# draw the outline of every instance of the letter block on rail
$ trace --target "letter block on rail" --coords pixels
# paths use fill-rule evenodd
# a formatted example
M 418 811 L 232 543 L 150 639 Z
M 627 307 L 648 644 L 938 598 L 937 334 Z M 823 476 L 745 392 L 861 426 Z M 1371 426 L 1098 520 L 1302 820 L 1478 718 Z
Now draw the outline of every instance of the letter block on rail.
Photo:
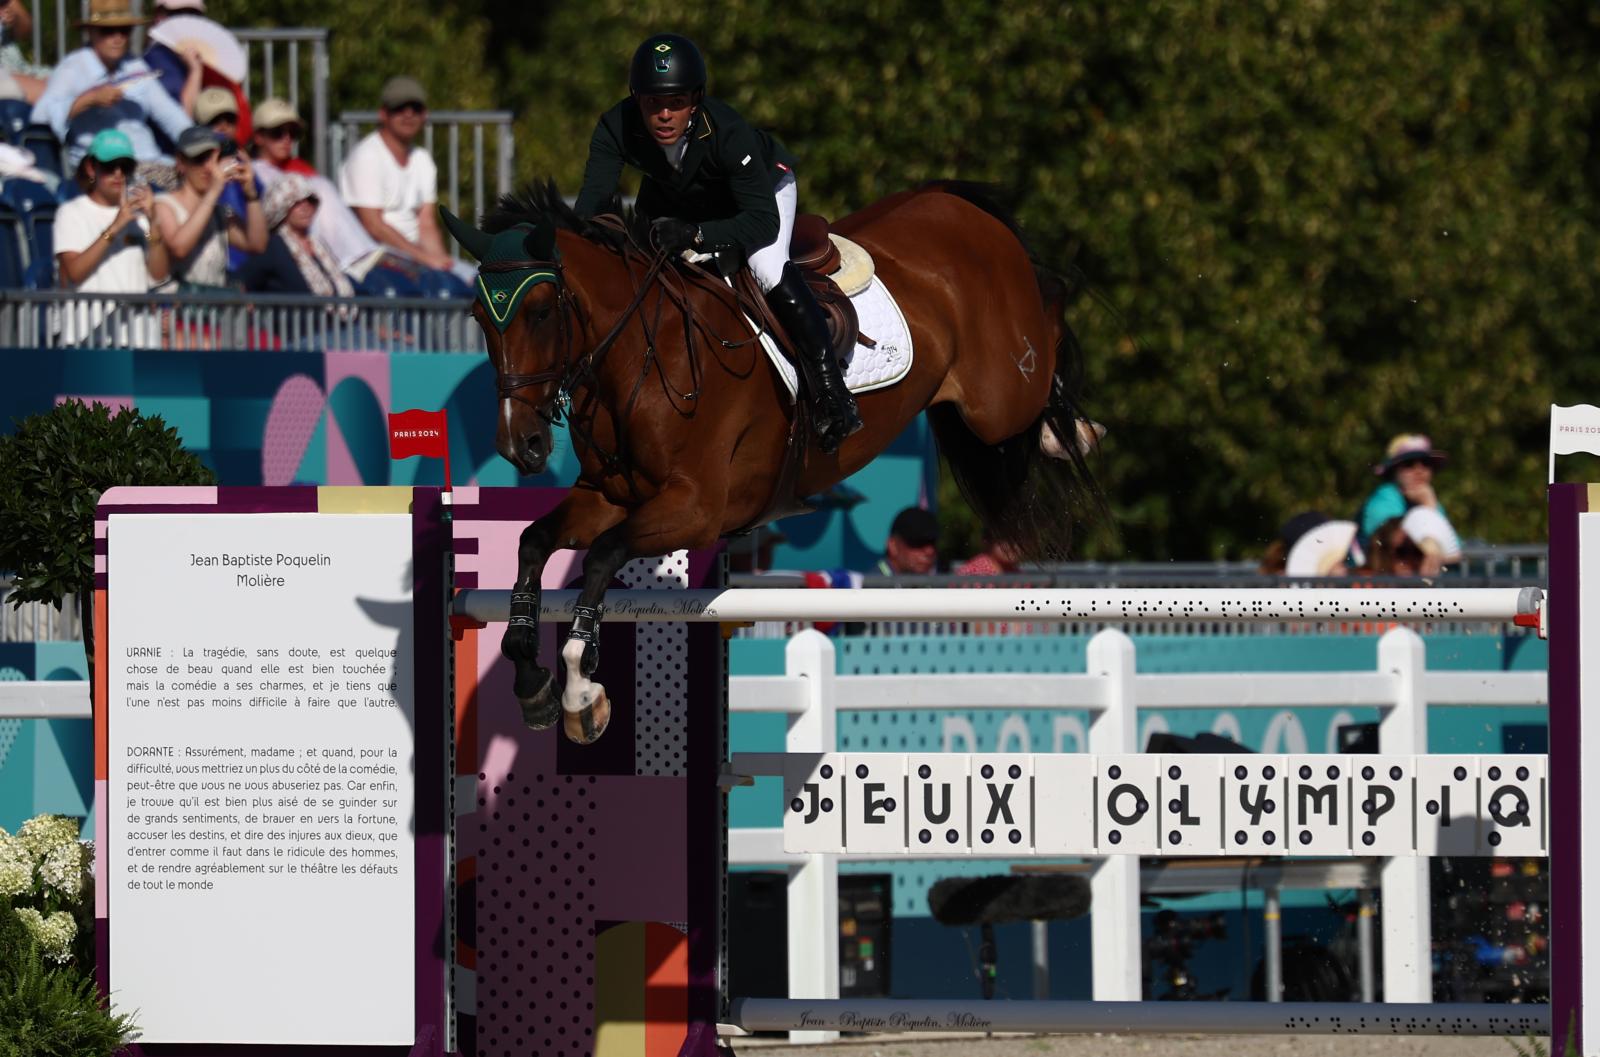
M 1350 848 L 1352 817 L 1350 809 L 1351 761 L 1349 756 L 1330 755 L 1319 757 L 1302 757 L 1290 761 L 1286 809 L 1288 816 L 1288 853 L 1292 855 L 1321 856 L 1349 854 Z
M 1417 854 L 1429 856 L 1444 855 L 1472 856 L 1477 846 L 1478 814 L 1478 758 L 1466 755 L 1434 755 L 1417 758 Z
M 969 830 L 969 776 L 970 756 L 963 754 L 912 754 L 907 759 L 908 787 L 906 796 L 909 825 L 909 846 L 914 850 L 938 849 L 942 854 L 965 854 L 970 851 Z
M 1545 789 L 1547 784 L 1547 757 L 1540 755 L 1505 755 L 1479 758 L 1480 820 L 1477 854 L 1488 856 L 1540 856 L 1546 853 Z
M 1095 822 L 1095 781 L 1096 757 L 1088 754 L 1041 754 L 1034 757 L 1035 852 L 1039 855 L 1094 855 L 1096 851 Z
M 1415 757 L 1372 755 L 1353 760 L 1352 798 L 1353 810 L 1352 850 L 1357 854 L 1380 856 L 1410 856 L 1415 850 L 1416 809 L 1415 804 Z
M 787 755 L 784 760 L 784 846 L 786 851 L 806 853 L 842 852 L 846 849 L 843 772 L 846 756 L 834 753 L 799 753 Z
M 1033 838 L 1032 799 L 1033 788 L 1032 756 L 1025 754 L 974 754 L 971 765 L 972 847 L 978 853 L 1009 851 L 1031 853 Z
M 1219 756 L 1223 774 L 1223 825 L 1225 837 L 1225 855 L 1285 855 L 1286 831 L 1287 758 L 1280 755 L 1228 755 Z
M 1221 767 L 1218 756 L 1199 754 L 1181 754 L 1159 756 L 1160 785 L 1159 790 L 1161 849 L 1163 854 L 1177 856 L 1222 855 L 1224 847 L 1222 830 Z
M 852 852 L 904 853 L 907 849 L 905 796 L 906 776 L 906 758 L 904 754 L 879 753 L 875 754 L 851 754 L 845 758 L 844 785 L 845 841 Z
M 1117 754 L 1100 756 L 1099 760 L 1096 804 L 1098 843 L 1104 853 L 1156 855 L 1160 852 L 1158 805 L 1158 756 L 1148 755 Z

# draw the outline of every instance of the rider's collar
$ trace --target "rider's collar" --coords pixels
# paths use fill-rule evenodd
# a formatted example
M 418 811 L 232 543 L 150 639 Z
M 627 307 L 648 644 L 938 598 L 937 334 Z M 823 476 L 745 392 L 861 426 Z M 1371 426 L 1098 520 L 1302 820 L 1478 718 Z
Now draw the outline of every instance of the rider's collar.
M 477 281 L 477 295 L 495 328 L 503 334 L 526 295 L 534 286 L 546 282 L 559 282 L 559 252 L 556 248 L 552 231 L 523 223 L 495 235 L 481 263 Z M 512 265 L 499 268 L 494 265 Z

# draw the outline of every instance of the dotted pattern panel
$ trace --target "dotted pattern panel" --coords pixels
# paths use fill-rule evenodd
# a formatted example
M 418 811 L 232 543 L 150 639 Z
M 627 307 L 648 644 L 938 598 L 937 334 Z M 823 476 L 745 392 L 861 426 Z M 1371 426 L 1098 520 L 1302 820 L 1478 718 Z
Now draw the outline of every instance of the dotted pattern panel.
M 640 622 L 635 629 L 635 773 L 642 776 L 685 777 L 687 764 L 688 654 L 689 626 L 681 622 Z M 680 550 L 664 557 L 634 560 L 623 567 L 617 578 L 629 589 L 656 590 L 681 590 L 688 587 L 688 551 Z
M 4 767 L 14 744 L 22 729 L 23 719 L 2 719 L 0 723 L 0 768 Z
M 489 796 L 480 796 L 476 843 L 480 870 L 495 883 L 477 885 L 477 943 L 480 966 L 495 967 L 479 975 L 477 1054 L 484 1057 L 536 1054 L 546 1057 L 588 1057 L 592 1053 L 594 1004 L 572 996 L 593 994 L 596 854 L 592 847 L 596 814 L 593 779 L 511 771 L 492 790 L 496 809 L 488 810 Z

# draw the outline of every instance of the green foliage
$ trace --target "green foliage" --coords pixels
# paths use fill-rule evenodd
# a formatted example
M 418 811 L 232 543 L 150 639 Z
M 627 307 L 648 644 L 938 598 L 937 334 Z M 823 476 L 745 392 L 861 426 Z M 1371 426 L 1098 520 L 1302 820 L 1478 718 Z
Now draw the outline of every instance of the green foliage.
M 1121 530 L 1099 556 L 1188 559 L 1255 556 L 1289 514 L 1309 506 L 1351 515 L 1374 483 L 1369 469 L 1393 433 L 1424 430 L 1454 458 L 1436 484 L 1463 536 L 1504 541 L 1541 539 L 1546 405 L 1596 400 L 1591 311 L 1599 284 L 1594 116 L 1600 109 L 1600 7 L 1564 0 L 1532 6 L 1509 0 L 1445 0 L 1439 4 L 1192 0 L 979 5 L 948 0 L 819 0 L 800 6 L 737 0 L 699 6 L 656 0 L 561 0 L 531 8 L 505 0 L 472 0 L 437 8 L 272 0 L 215 0 L 213 10 L 237 24 L 331 24 L 335 106 L 369 106 L 382 77 L 402 69 L 425 76 L 439 106 L 497 105 L 516 112 L 519 173 L 553 175 L 574 192 L 596 115 L 625 94 L 626 59 L 645 34 L 669 27 L 697 39 L 709 58 L 712 91 L 777 133 L 801 159 L 802 207 L 838 216 L 932 176 L 996 181 L 1011 191 L 1044 259 L 1081 267 L 1106 306 L 1085 299 L 1071 313 L 1088 353 L 1089 412 L 1112 428 L 1099 467 Z
M 0 899 L 0 1057 L 108 1057 L 132 1039 L 135 1030 L 131 1016 L 111 1013 L 89 974 L 89 928 L 93 901 L 85 887 L 71 879 L 87 872 L 88 857 L 76 843 L 76 823 L 47 815 L 29 821 L 15 837 L 0 831 L 0 884 L 7 885 L 7 897 Z M 61 965 L 37 944 L 13 906 L 65 909 L 87 923 L 78 930 L 81 942 L 74 962 Z M 23 851 L 34 874 L 29 890 L 16 893 L 15 878 L 4 872 Z M 67 873 L 40 866 L 64 852 L 81 854 Z
M 183 447 L 177 433 L 157 417 L 146 418 L 130 408 L 113 415 L 105 405 L 68 401 L 45 413 L 19 421 L 15 432 L 0 437 L 0 523 L 7 527 L 0 535 L 0 569 L 15 573 L 14 602 L 41 601 L 59 603 L 65 594 L 92 589 L 94 561 L 93 541 L 96 504 L 104 490 L 116 486 L 200 485 L 216 483 L 213 473 Z

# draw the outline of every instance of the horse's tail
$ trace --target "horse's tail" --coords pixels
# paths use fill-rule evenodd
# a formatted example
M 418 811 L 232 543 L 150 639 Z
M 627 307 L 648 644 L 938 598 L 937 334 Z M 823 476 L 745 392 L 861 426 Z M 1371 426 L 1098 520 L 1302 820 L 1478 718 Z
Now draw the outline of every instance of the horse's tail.
M 1080 396 L 1083 376 L 1081 347 L 1064 313 L 1081 286 L 1080 278 L 1040 263 L 1015 219 L 996 199 L 993 188 L 959 181 L 940 181 L 923 186 L 960 197 L 995 217 L 1013 233 L 1032 261 L 1047 317 L 1054 327 L 1056 360 L 1045 407 L 1031 427 L 996 445 L 986 444 L 968 428 L 954 404 L 931 407 L 927 413 L 940 450 L 961 493 L 984 524 L 987 537 L 1014 545 L 1025 559 L 1045 561 L 1067 559 L 1076 528 L 1109 521 L 1105 499 L 1094 478 L 1079 443 Z M 1041 440 L 1046 426 L 1054 433 L 1056 456 L 1046 454 Z

